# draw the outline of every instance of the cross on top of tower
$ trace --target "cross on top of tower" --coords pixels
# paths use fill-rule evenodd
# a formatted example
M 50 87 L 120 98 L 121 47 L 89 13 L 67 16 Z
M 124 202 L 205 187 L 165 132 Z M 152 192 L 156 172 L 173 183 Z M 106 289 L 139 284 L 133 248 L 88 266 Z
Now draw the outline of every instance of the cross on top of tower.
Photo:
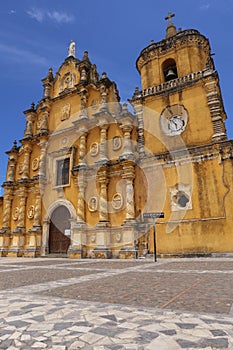
M 172 25 L 172 18 L 176 15 L 174 14 L 173 14 L 169 12 L 168 11 L 168 16 L 165 17 L 165 20 L 168 20 L 168 25 Z

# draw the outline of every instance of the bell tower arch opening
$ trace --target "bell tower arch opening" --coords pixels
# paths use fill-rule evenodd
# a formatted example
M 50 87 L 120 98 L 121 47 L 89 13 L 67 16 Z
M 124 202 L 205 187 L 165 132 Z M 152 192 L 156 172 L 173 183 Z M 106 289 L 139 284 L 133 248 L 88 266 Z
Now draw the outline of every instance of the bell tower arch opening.
M 162 65 L 162 69 L 164 77 L 164 80 L 165 82 L 178 78 L 178 75 L 176 63 L 174 59 L 170 58 L 166 60 L 165 60 Z

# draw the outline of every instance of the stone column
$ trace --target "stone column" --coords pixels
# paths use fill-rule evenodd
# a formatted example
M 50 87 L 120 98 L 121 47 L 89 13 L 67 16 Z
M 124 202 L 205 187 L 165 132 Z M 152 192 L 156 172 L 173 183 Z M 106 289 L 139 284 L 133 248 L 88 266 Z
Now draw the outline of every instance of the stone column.
M 78 175 L 77 182 L 78 190 L 78 194 L 77 213 L 77 223 L 80 224 L 84 224 L 85 222 L 85 190 L 86 186 L 85 175 L 83 171 L 81 170 Z
M 134 193 L 134 189 L 133 182 L 135 177 L 135 173 L 133 164 L 128 164 L 123 166 L 123 173 L 122 178 L 125 179 L 126 183 L 126 219 L 124 220 L 128 221 L 135 220 L 135 210 Z
M 16 162 L 14 158 L 10 158 L 9 161 L 8 166 L 7 177 L 7 181 L 12 182 L 14 182 L 15 178 Z
M 19 206 L 19 210 L 18 223 L 17 227 L 21 229 L 24 228 L 25 228 L 25 218 L 26 200 L 26 190 L 23 188 L 22 188 L 19 194 L 20 201 Z
M 213 79 L 213 78 L 209 78 L 205 84 L 206 93 L 207 97 L 207 102 L 209 107 L 212 120 L 213 127 L 214 133 L 212 137 L 213 142 L 214 141 L 227 140 L 226 131 L 225 127 L 224 122 L 225 115 L 224 115 L 222 103 L 216 80 Z
M 26 179 L 29 178 L 30 161 L 30 154 L 32 150 L 31 146 L 27 145 L 25 145 L 23 146 L 24 156 L 23 169 L 22 178 Z
M 99 161 L 104 161 L 104 162 L 108 161 L 107 150 L 107 135 L 108 125 L 106 124 L 102 125 L 100 125 L 100 156 Z
M 108 208 L 107 193 L 108 179 L 106 170 L 101 170 L 97 176 L 97 180 L 100 185 L 99 205 L 99 223 L 107 223 L 108 221 Z
M 131 125 L 122 125 L 121 127 L 123 131 L 124 136 L 123 141 L 124 145 L 123 152 L 123 157 L 131 157 L 135 156 L 133 154 L 131 138 L 131 132 L 133 128 L 133 126 Z
M 43 140 L 41 140 L 39 144 L 41 148 L 40 157 L 39 175 L 40 176 L 46 176 L 46 167 L 45 169 L 46 161 L 46 153 L 47 141 Z
M 139 157 L 142 158 L 143 158 L 145 154 L 145 150 L 144 146 L 145 142 L 144 135 L 144 130 L 143 111 L 143 107 L 141 103 L 134 102 L 134 110 L 136 115 L 138 126 L 138 131 L 137 148 L 139 153 Z
M 86 166 L 86 158 L 85 160 L 86 154 L 86 143 L 87 131 L 85 127 L 84 127 L 80 130 L 81 132 L 80 140 L 79 153 L 79 166 Z
M 12 191 L 7 189 L 5 189 L 4 199 L 3 204 L 3 229 L 8 230 L 9 230 L 10 226 L 11 215 L 12 201 L 13 197 L 12 195 Z
M 36 196 L 35 207 L 35 211 L 34 218 L 33 227 L 38 228 L 42 227 L 41 226 L 41 198 L 40 189 L 36 189 Z

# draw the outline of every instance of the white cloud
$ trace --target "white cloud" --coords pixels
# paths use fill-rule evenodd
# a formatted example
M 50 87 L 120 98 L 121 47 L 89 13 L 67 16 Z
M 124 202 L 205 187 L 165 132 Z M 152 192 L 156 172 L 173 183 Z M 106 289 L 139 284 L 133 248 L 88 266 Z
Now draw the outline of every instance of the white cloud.
M 45 17 L 45 13 L 41 10 L 36 8 L 32 8 L 32 9 L 27 11 L 27 13 L 31 18 L 36 20 L 41 23 L 43 21 Z
M 52 11 L 54 12 L 47 12 L 47 16 L 51 19 L 58 23 L 68 23 L 73 22 L 74 18 L 74 16 L 72 15 L 70 15 L 66 13 L 62 13 L 57 11 Z
M 209 9 L 210 7 L 210 3 L 203 3 L 202 5 L 201 3 L 200 10 L 205 11 Z
M 0 44 L 0 52 L 2 56 L 7 54 L 7 58 L 9 61 L 9 58 L 15 62 L 22 63 L 31 63 L 45 66 L 49 66 L 47 61 L 44 57 L 40 56 L 35 53 L 30 51 L 17 48 L 17 47 L 4 44 Z
M 74 21 L 74 16 L 71 14 L 66 13 L 64 12 L 52 11 L 48 11 L 41 9 L 37 8 L 33 8 L 29 10 L 28 9 L 27 13 L 31 18 L 36 20 L 37 22 L 41 23 L 45 20 L 51 20 L 56 23 L 60 24 L 65 23 L 69 23 Z

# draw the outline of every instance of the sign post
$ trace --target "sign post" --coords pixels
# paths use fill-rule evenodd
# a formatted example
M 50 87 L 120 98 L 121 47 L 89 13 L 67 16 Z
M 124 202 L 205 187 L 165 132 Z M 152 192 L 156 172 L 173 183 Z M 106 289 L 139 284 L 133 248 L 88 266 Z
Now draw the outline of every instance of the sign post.
M 154 212 L 150 213 L 143 213 L 143 218 L 146 219 L 154 219 L 153 226 L 153 236 L 154 252 L 154 260 L 156 263 L 157 259 L 157 252 L 156 235 L 156 223 L 155 219 L 158 218 L 164 218 L 164 212 Z

